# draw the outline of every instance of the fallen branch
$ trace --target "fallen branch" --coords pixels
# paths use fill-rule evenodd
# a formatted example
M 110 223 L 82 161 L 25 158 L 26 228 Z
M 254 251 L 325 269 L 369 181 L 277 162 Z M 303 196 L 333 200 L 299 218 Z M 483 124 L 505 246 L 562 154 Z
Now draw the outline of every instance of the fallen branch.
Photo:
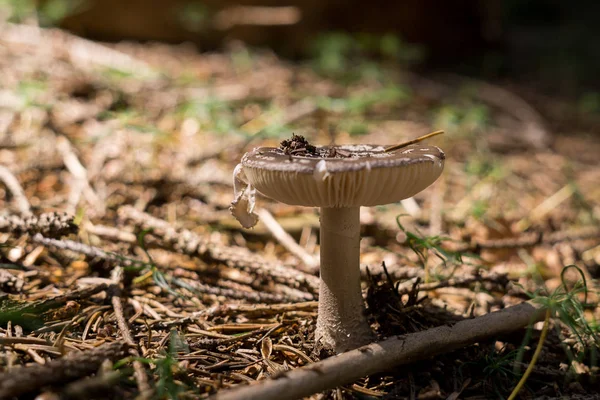
M 137 266 L 146 264 L 147 263 L 132 258 L 121 256 L 115 253 L 107 252 L 99 248 L 82 243 L 70 240 L 61 240 L 43 237 L 43 235 L 39 233 L 33 236 L 32 241 L 38 244 L 62 250 L 66 250 L 85 255 L 91 258 L 95 258 L 121 265 L 126 267 L 131 266 Z
M 104 359 L 114 361 L 127 356 L 128 345 L 123 342 L 113 342 L 90 350 L 70 354 L 62 358 L 48 362 L 44 365 L 33 365 L 29 367 L 14 368 L 0 375 L 0 399 L 12 398 L 30 392 L 47 385 L 59 385 L 97 372 Z
M 408 364 L 454 350 L 493 336 L 509 333 L 544 319 L 545 310 L 540 306 L 532 302 L 526 302 L 516 306 L 475 318 L 462 321 L 450 326 L 446 325 L 416 333 L 394 337 L 356 349 L 280 375 L 272 379 L 265 380 L 249 386 L 243 386 L 217 393 L 212 399 L 217 400 L 251 399 L 272 400 L 297 399 L 353 382 L 359 378 L 384 371 L 396 366 Z
M 32 236 L 39 234 L 45 237 L 52 238 L 57 238 L 78 232 L 78 227 L 73 222 L 73 217 L 66 214 L 56 213 L 45 213 L 37 217 L 33 216 L 25 217 L 12 216 L 0 217 L 0 232 L 6 232 L 18 235 L 28 234 Z
M 313 294 L 318 293 L 319 279 L 315 276 L 305 273 L 286 265 L 266 260 L 258 254 L 253 253 L 245 248 L 234 246 L 223 246 L 186 229 L 177 229 L 167 222 L 137 210 L 129 206 L 123 206 L 118 211 L 119 217 L 124 221 L 132 223 L 139 228 L 152 230 L 152 235 L 166 247 L 193 257 L 199 257 L 206 262 L 215 263 L 221 262 L 232 268 L 240 269 L 252 274 L 267 277 L 277 283 L 287 285 L 293 288 L 306 288 Z
M 187 283 L 182 279 L 178 279 L 173 282 L 180 287 L 192 286 L 187 288 L 202 293 L 219 296 L 223 296 L 257 302 L 307 301 L 313 299 L 313 295 L 286 285 L 278 283 L 267 288 L 260 288 L 264 291 L 260 293 L 245 292 L 241 294 L 240 290 L 236 293 L 226 288 L 214 287 L 199 282 Z M 114 265 L 120 265 L 124 267 L 149 265 L 147 262 L 124 256 L 82 243 L 70 240 L 60 240 L 47 238 L 40 234 L 35 234 L 31 240 L 35 243 L 56 249 L 70 251 L 81 254 L 94 259 L 99 259 Z M 278 291 L 282 293 L 264 293 L 267 291 Z M 244 258 L 239 258 L 240 262 Z

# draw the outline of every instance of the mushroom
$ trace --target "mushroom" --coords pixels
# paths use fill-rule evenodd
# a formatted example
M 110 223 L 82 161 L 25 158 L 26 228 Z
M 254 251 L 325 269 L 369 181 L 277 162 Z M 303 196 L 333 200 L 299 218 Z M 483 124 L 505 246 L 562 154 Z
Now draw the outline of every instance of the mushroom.
M 245 154 L 236 169 L 234 179 L 235 198 L 231 208 L 232 212 L 245 227 L 252 227 L 258 220 L 253 212 L 255 190 L 272 199 L 291 205 L 320 207 L 320 287 L 316 339 L 323 347 L 339 353 L 370 343 L 373 335 L 366 318 L 360 280 L 360 232 L 359 211 L 361 206 L 373 206 L 394 203 L 414 195 L 432 184 L 443 171 L 445 155 L 438 147 L 416 144 L 388 152 L 384 146 L 372 145 L 350 145 L 317 147 L 297 146 L 278 148 L 261 147 Z

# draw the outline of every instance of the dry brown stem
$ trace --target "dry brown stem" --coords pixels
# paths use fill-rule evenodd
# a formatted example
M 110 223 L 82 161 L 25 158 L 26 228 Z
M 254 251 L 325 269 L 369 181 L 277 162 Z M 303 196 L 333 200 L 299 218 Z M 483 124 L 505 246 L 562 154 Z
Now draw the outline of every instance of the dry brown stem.
M 374 343 L 280 375 L 275 378 L 262 381 L 253 385 L 240 387 L 218 393 L 211 399 L 216 400 L 252 399 L 271 400 L 297 399 L 353 382 L 361 377 L 384 371 L 396 366 L 407 364 L 460 348 L 490 337 L 511 332 L 543 319 L 545 310 L 531 301 L 516 306 L 475 318 L 461 321 L 451 326 L 443 326 L 416 333 L 393 337 L 380 342 Z

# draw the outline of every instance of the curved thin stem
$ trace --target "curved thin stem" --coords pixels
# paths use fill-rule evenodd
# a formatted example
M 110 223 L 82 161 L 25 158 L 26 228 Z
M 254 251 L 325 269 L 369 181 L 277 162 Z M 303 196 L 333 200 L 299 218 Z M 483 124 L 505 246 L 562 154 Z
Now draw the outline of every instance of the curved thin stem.
M 549 325 L 550 314 L 551 312 L 549 308 L 546 311 L 543 328 L 535 351 L 527 369 L 516 386 L 513 390 L 511 394 L 508 398 L 508 400 L 514 400 L 519 392 L 521 390 L 532 371 L 538 359 L 542 349 L 547 333 Z

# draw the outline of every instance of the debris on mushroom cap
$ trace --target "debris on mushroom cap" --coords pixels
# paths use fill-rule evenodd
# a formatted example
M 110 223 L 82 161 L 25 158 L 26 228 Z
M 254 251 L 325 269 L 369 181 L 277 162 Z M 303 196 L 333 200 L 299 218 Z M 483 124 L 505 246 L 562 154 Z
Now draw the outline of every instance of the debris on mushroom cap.
M 315 148 L 314 154 L 298 155 L 286 154 L 282 149 L 262 147 L 245 154 L 242 160 L 246 181 L 266 196 L 286 204 L 319 207 L 345 207 L 370 206 L 393 203 L 412 196 L 424 189 L 435 181 L 443 170 L 445 155 L 438 147 L 416 144 L 391 152 L 385 152 L 385 146 L 366 145 L 324 146 Z
M 293 134 L 291 139 L 286 139 L 281 142 L 279 147 L 285 154 L 296 155 L 316 155 L 316 147 L 310 144 L 304 136 Z
M 234 199 L 231 204 L 229 209 L 231 213 L 240 223 L 245 228 L 252 228 L 258 223 L 258 215 L 254 213 L 256 189 L 251 185 L 247 183 L 244 179 L 245 178 L 242 164 L 238 164 L 234 170 L 233 178 L 234 180 Z

